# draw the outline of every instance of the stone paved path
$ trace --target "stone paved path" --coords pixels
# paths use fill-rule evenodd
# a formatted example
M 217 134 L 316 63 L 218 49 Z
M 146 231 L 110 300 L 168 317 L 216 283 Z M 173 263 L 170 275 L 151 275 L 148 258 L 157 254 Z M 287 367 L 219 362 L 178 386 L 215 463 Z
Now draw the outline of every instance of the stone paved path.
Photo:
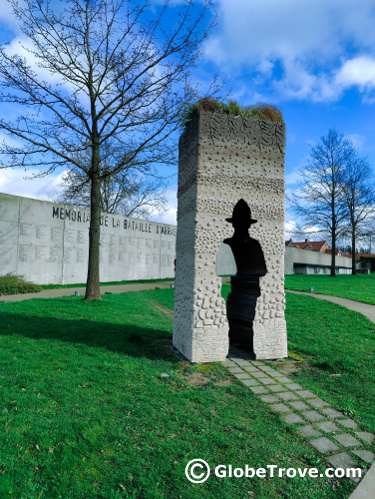
M 332 407 L 318 396 L 282 374 L 262 361 L 251 360 L 250 355 L 238 349 L 232 348 L 227 359 L 223 364 L 238 379 L 274 411 L 281 414 L 286 423 L 295 426 L 300 435 L 307 439 L 310 445 L 325 456 L 330 466 L 336 468 L 356 468 L 360 467 L 365 471 L 375 459 L 374 453 L 370 450 L 375 438 L 374 434 L 363 431 L 356 422 L 341 412 Z
M 33 293 L 10 295 L 0 295 L 0 301 L 9 302 L 16 302 L 30 299 L 41 298 L 54 298 L 68 296 L 73 296 L 77 294 L 84 296 L 86 287 L 82 286 L 78 286 L 73 288 L 65 288 L 44 290 L 38 293 Z M 131 291 L 135 291 L 150 290 L 158 288 L 169 288 L 174 285 L 174 281 L 162 281 L 158 282 L 137 283 L 129 284 L 100 286 L 100 294 L 113 293 L 123 293 Z

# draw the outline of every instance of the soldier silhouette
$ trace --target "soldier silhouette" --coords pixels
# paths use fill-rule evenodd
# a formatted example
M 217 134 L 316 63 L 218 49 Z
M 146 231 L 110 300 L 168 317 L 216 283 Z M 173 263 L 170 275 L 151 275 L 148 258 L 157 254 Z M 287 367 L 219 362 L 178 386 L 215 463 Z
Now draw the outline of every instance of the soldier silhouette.
M 249 233 L 249 229 L 252 224 L 257 223 L 257 220 L 252 219 L 250 206 L 242 199 L 237 202 L 234 208 L 232 217 L 225 220 L 232 224 L 234 229 L 234 233 L 232 237 L 224 240 L 224 243 L 230 246 L 236 263 L 237 271 L 236 275 L 231 277 L 231 291 L 228 296 L 227 305 L 227 314 L 229 325 L 229 334 L 230 346 L 237 346 L 244 349 L 250 353 L 254 353 L 253 342 L 253 322 L 255 313 L 256 301 L 260 294 L 259 278 L 267 273 L 266 265 L 262 249 L 258 241 L 250 237 Z

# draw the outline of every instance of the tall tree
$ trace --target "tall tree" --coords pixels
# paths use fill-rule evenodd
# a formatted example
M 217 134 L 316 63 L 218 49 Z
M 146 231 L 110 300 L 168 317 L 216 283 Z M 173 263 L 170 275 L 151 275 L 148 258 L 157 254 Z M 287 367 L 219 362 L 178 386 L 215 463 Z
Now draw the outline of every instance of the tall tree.
M 368 223 L 373 217 L 375 213 L 375 188 L 373 178 L 373 171 L 367 159 L 354 153 L 351 161 L 347 164 L 344 181 L 344 194 L 348 212 L 347 231 L 351 239 L 352 267 L 352 274 L 356 274 L 355 258 L 356 254 L 356 243 L 359 238 L 365 236 L 368 232 L 369 227 Z
M 3 115 L 0 119 L 0 130 L 20 143 L 10 140 L 1 147 L 2 166 L 41 167 L 46 174 L 62 166 L 80 171 L 90 183 L 90 210 L 89 257 L 86 299 L 100 299 L 99 259 L 101 187 L 103 181 L 129 168 L 148 173 L 153 166 L 174 162 L 176 148 L 171 146 L 171 134 L 179 127 L 182 103 L 196 98 L 196 87 L 189 82 L 190 72 L 197 62 L 200 46 L 207 36 L 210 28 L 207 18 L 210 14 L 211 0 L 200 2 L 185 0 L 178 4 L 178 13 L 171 0 L 165 0 L 162 4 L 144 0 L 66 0 L 60 3 L 49 0 L 24 0 L 21 5 L 15 0 L 9 0 L 25 38 L 21 51 L 26 57 L 11 54 L 6 45 L 0 48 L 0 103 L 13 105 L 13 112 L 19 111 L 18 118 L 11 119 Z
M 150 220 L 156 214 L 161 214 L 167 209 L 167 202 L 165 192 L 165 185 L 162 178 L 141 176 L 135 172 L 126 170 L 115 175 L 108 177 L 101 182 L 101 212 Z M 91 187 L 87 176 L 78 171 L 70 170 L 64 173 L 59 192 L 51 194 L 51 200 L 56 203 L 72 205 L 90 209 Z
M 326 136 L 321 137 L 320 142 L 310 149 L 310 160 L 300 170 L 301 180 L 296 191 L 289 200 L 293 211 L 302 219 L 306 231 L 320 231 L 328 234 L 331 240 L 332 255 L 331 262 L 331 276 L 336 276 L 336 268 L 335 264 L 337 240 L 345 231 L 345 221 L 348 215 L 348 210 L 344 194 L 344 181 L 348 165 L 352 160 L 354 153 L 354 148 L 351 142 L 345 139 L 343 135 L 339 133 L 334 129 L 330 129 Z

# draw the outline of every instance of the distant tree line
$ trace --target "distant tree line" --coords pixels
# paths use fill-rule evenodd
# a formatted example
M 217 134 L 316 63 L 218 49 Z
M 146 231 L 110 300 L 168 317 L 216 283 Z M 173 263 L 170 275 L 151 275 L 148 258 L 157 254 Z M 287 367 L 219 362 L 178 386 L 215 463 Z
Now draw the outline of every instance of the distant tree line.
M 359 154 L 354 144 L 335 129 L 331 128 L 327 135 L 322 137 L 317 145 L 311 147 L 309 160 L 300 170 L 300 179 L 297 190 L 288 199 L 291 209 L 298 217 L 302 225 L 298 230 L 314 234 L 323 233 L 328 235 L 331 241 L 332 256 L 331 265 L 331 275 L 336 276 L 335 266 L 336 250 L 338 246 L 338 240 L 350 239 L 351 243 L 352 265 L 352 273 L 356 274 L 355 260 L 356 248 L 358 240 L 374 233 L 375 203 L 375 187 L 372 169 L 367 158 Z

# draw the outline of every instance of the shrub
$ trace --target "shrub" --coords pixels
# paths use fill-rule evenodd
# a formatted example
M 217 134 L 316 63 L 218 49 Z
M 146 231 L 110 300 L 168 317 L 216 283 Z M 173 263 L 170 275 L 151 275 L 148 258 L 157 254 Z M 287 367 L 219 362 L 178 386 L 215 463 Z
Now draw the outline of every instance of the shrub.
M 200 111 L 206 111 L 234 116 L 238 116 L 276 122 L 283 122 L 282 112 L 274 105 L 264 103 L 252 106 L 242 107 L 234 100 L 229 100 L 228 103 L 223 103 L 215 99 L 208 97 L 199 100 L 195 103 L 186 105 L 182 119 L 184 126 Z
M 9 273 L 3 276 L 0 276 L 0 295 L 8 295 L 24 293 L 32 293 L 41 291 L 42 287 L 33 283 L 27 282 L 23 279 L 23 276 L 19 276 Z

